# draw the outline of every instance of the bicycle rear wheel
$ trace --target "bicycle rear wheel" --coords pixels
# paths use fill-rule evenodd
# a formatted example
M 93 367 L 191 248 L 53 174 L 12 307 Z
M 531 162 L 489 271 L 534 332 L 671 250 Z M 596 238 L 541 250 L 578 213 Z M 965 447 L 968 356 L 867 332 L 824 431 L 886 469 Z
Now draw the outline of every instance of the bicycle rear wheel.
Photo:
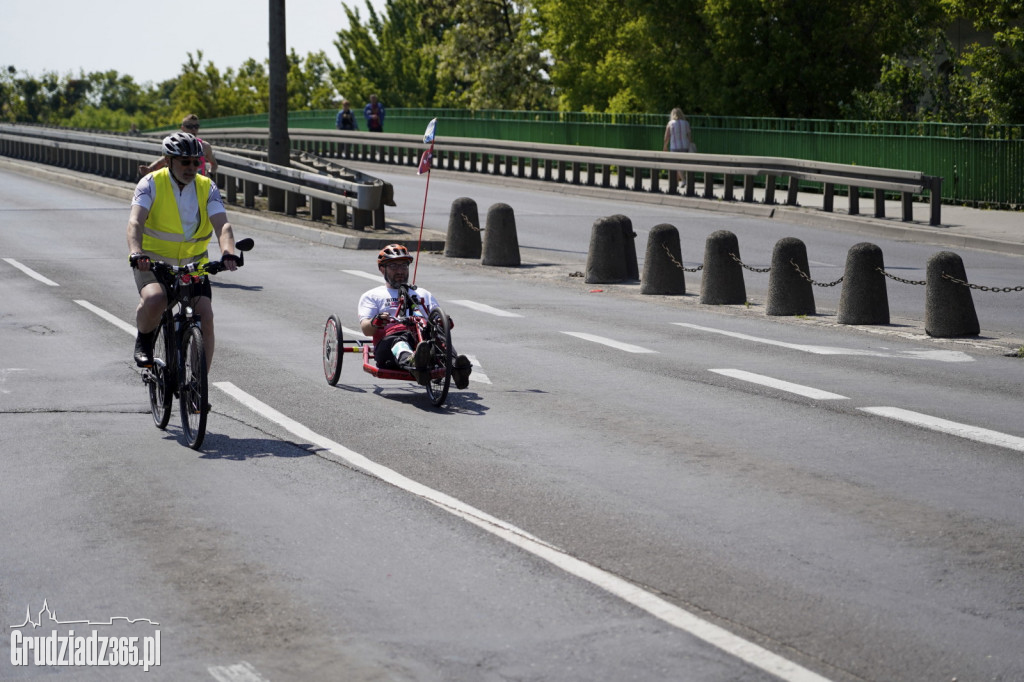
M 431 371 L 444 368 L 443 376 L 432 378 L 426 386 L 427 392 L 434 406 L 439 406 L 444 403 L 448 394 L 452 375 L 452 348 L 450 328 L 450 322 L 447 316 L 440 307 L 436 307 L 429 312 L 427 329 L 431 346 Z
M 323 339 L 323 363 L 324 373 L 328 383 L 333 387 L 338 383 L 342 367 L 343 358 L 342 331 L 340 323 L 336 315 L 331 315 L 325 325 Z
M 161 430 L 165 429 L 169 421 L 172 409 L 174 376 L 169 360 L 172 356 L 172 348 L 170 320 L 165 316 L 157 328 L 157 334 L 154 340 L 153 355 L 153 366 L 146 370 L 145 380 L 147 384 L 152 416 L 156 427 Z
M 197 449 L 201 446 L 205 435 L 207 418 L 208 392 L 206 359 L 202 333 L 198 326 L 192 326 L 187 329 L 182 342 L 183 346 L 181 355 L 182 361 L 178 374 L 179 378 L 179 393 L 182 428 L 185 439 L 190 448 Z

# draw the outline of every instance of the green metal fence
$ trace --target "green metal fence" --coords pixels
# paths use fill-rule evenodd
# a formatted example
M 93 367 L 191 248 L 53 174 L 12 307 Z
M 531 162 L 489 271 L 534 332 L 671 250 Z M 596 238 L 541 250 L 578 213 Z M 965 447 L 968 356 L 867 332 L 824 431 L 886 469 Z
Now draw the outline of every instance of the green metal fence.
M 946 202 L 1024 210 L 1024 125 L 996 125 L 693 116 L 689 118 L 700 153 L 785 157 L 918 171 L 943 178 L 942 197 Z M 521 111 L 394 108 L 387 111 L 386 130 L 397 133 L 422 134 L 431 118 L 438 118 L 437 140 L 450 136 L 632 149 L 661 150 L 667 115 Z M 336 110 L 290 112 L 289 127 L 334 129 Z M 268 119 L 265 114 L 206 120 L 204 125 L 219 127 L 267 127 Z

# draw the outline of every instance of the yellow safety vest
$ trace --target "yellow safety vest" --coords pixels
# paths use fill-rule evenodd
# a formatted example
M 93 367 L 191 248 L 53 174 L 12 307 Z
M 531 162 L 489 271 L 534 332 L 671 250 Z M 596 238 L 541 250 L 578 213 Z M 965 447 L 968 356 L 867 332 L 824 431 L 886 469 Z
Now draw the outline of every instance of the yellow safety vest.
M 175 195 L 176 191 L 168 167 L 154 173 L 155 197 L 143 229 L 142 251 L 152 259 L 178 266 L 208 261 L 207 252 L 209 241 L 213 232 L 213 227 L 207 214 L 207 204 L 212 184 L 210 178 L 200 175 L 195 176 L 195 182 L 200 214 L 200 223 L 191 239 L 185 236 Z

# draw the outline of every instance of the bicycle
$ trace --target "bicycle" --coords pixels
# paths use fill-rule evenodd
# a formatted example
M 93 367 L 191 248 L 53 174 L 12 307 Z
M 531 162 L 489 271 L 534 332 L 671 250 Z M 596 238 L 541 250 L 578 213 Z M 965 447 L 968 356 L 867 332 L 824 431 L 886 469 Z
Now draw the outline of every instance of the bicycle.
M 407 329 L 412 332 L 416 348 L 420 342 L 428 342 L 431 352 L 428 368 L 429 378 L 425 385 L 428 396 L 435 407 L 443 404 L 447 397 L 451 381 L 454 353 L 451 340 L 451 324 L 449 318 L 439 306 L 426 311 L 419 297 L 415 295 L 415 285 L 401 284 L 398 288 L 399 292 L 397 312 L 397 321 L 404 323 Z M 339 382 L 344 352 L 361 352 L 363 356 L 363 370 L 377 378 L 410 381 L 417 380 L 408 370 L 397 368 L 391 369 L 378 367 L 372 357 L 373 344 L 370 340 L 344 339 L 339 318 L 331 314 L 325 324 L 323 339 L 323 366 L 326 379 L 332 387 Z
M 207 365 L 200 318 L 192 307 L 193 289 L 202 282 L 204 277 L 218 273 L 227 268 L 223 259 L 200 266 L 194 264 L 178 267 L 151 260 L 153 272 L 167 293 L 167 306 L 162 314 L 153 345 L 153 364 L 143 368 L 142 377 L 148 391 L 152 417 L 157 428 L 163 430 L 168 426 L 175 396 L 179 399 L 183 435 L 188 446 L 196 450 L 200 448 L 205 436 L 208 408 Z M 237 242 L 235 262 L 240 268 L 244 263 L 244 252 L 251 250 L 255 242 L 248 238 Z

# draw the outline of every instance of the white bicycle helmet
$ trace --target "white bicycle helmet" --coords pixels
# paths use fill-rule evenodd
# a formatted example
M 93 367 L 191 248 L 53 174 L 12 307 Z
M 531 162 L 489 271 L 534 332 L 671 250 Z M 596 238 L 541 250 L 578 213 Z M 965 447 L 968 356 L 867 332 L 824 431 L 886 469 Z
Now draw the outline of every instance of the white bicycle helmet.
M 176 132 L 164 138 L 162 144 L 164 155 L 174 157 L 200 157 L 203 155 L 202 146 L 198 139 L 190 133 Z

